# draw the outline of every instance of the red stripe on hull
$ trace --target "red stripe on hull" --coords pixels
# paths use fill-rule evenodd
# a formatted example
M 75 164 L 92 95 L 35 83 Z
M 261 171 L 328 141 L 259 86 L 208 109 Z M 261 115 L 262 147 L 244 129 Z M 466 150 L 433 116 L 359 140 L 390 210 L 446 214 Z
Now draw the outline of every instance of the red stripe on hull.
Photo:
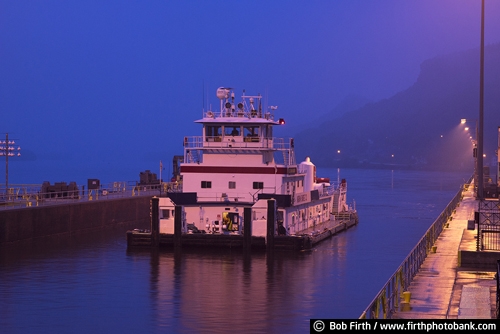
M 207 173 L 228 174 L 232 173 L 243 174 L 287 174 L 287 169 L 283 167 L 280 167 L 276 169 L 273 167 L 238 167 L 216 166 L 181 166 L 181 173 Z

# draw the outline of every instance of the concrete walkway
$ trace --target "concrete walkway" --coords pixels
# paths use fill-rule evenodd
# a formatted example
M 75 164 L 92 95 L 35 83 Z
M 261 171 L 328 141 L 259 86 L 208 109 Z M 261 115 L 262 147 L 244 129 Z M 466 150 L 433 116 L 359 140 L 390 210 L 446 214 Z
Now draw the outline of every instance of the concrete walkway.
M 475 251 L 476 247 L 474 236 L 474 231 L 468 230 L 468 221 L 473 219 L 478 203 L 475 199 L 472 186 L 464 193 L 464 197 L 453 215 L 448 227 L 443 230 L 435 244 L 437 252 L 428 255 L 417 274 L 412 281 L 408 290 L 411 294 L 410 303 L 402 303 L 401 309 L 393 315 L 393 319 L 490 319 L 495 317 L 496 307 L 496 286 L 495 271 L 490 267 L 484 270 L 475 268 L 465 268 L 459 266 L 459 250 L 466 247 L 468 251 Z

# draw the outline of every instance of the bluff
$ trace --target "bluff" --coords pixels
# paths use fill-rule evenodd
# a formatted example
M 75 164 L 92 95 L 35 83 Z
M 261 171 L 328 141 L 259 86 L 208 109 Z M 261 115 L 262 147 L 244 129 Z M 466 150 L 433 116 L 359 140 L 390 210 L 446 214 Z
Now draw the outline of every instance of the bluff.
M 476 139 L 476 125 L 479 117 L 480 85 L 480 49 L 476 48 L 423 61 L 417 81 L 409 88 L 396 94 L 390 98 L 366 104 L 359 108 L 347 112 L 338 117 L 327 115 L 320 125 L 302 131 L 294 134 L 297 158 L 301 160 L 308 155 L 317 166 L 329 167 L 372 168 L 405 168 L 435 170 L 473 170 L 474 162 L 472 140 Z M 487 156 L 483 165 L 495 165 L 500 120 L 500 44 L 485 45 L 484 76 L 484 152 Z M 467 119 L 468 133 L 460 123 L 461 118 Z

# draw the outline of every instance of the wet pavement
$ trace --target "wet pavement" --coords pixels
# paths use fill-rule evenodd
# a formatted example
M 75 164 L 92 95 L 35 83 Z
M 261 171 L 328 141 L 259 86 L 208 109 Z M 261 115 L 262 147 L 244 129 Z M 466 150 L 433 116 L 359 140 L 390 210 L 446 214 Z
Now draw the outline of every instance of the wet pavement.
M 460 266 L 459 250 L 476 251 L 476 231 L 468 229 L 469 221 L 474 219 L 474 213 L 477 209 L 478 203 L 475 199 L 472 186 L 464 192 L 464 196 L 448 224 L 439 237 L 435 244 L 435 252 L 431 252 L 426 258 L 417 274 L 413 279 L 409 287 L 410 297 L 409 302 L 402 300 L 400 309 L 393 315 L 392 319 L 491 319 L 496 317 L 496 270 L 490 266 L 482 268 L 468 268 Z

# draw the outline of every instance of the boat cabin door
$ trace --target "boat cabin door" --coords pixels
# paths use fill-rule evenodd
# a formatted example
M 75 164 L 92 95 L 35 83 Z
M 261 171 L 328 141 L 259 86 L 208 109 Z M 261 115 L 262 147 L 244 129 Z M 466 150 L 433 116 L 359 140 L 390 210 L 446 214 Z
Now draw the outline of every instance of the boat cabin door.
M 237 212 L 223 212 L 222 217 L 222 225 L 223 231 L 232 232 L 239 232 L 240 221 L 239 216 Z

